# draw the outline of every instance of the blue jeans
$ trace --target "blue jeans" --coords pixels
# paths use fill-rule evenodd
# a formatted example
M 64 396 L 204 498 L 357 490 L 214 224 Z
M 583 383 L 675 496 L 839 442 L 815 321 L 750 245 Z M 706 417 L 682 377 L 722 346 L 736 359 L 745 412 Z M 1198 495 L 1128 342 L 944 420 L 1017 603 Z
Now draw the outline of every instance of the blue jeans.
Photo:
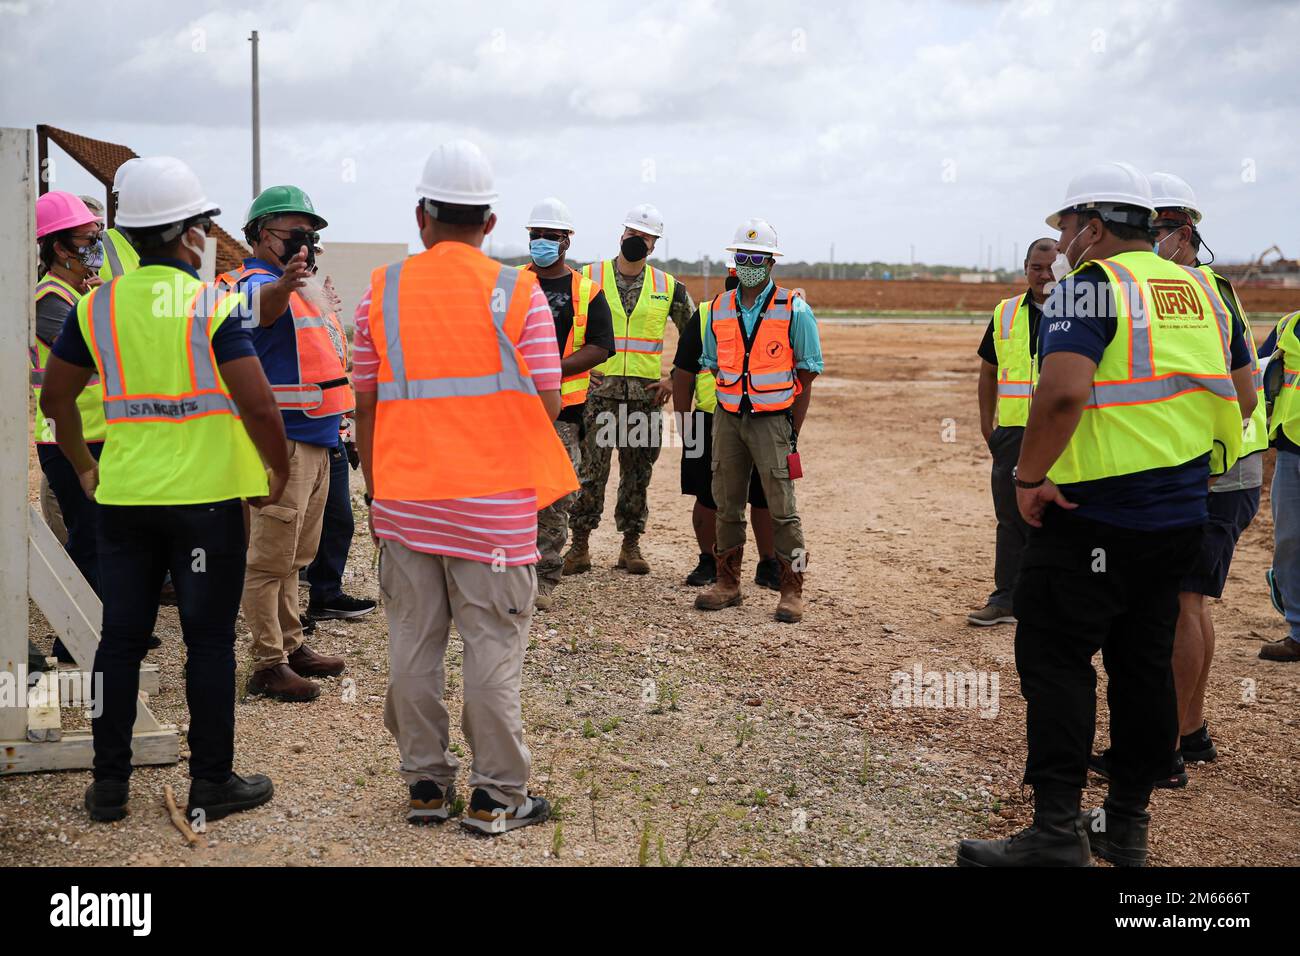
M 342 577 L 354 533 L 354 522 L 349 491 L 349 464 L 347 455 L 341 444 L 330 452 L 330 485 L 323 515 L 321 536 L 316 556 L 307 569 L 306 576 L 310 586 L 310 602 L 317 603 L 338 597 L 342 592 Z
M 1278 449 L 1271 491 L 1271 504 L 1274 527 L 1275 546 L 1273 562 L 1275 578 L 1280 591 L 1291 638 L 1300 641 L 1300 455 Z

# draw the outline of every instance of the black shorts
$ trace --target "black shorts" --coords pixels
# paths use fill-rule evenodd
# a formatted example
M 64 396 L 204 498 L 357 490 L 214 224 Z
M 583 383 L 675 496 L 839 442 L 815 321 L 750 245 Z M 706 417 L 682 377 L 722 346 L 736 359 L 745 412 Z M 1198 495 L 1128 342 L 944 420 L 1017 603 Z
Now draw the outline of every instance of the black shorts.
M 696 421 L 703 420 L 703 430 L 700 443 L 696 446 L 695 435 L 691 435 L 693 447 L 683 447 L 681 466 L 681 492 L 685 495 L 694 496 L 700 504 L 712 510 L 717 508 L 711 489 L 712 481 L 712 432 L 713 414 L 692 412 Z M 748 499 L 750 506 L 766 509 L 768 506 L 757 471 L 753 469 L 751 474 Z M 690 451 L 703 451 L 698 457 L 687 457 Z
M 1182 581 L 1181 591 L 1199 594 L 1215 598 L 1221 598 L 1237 540 L 1258 512 L 1261 488 L 1215 493 L 1208 494 L 1209 520 L 1206 525 L 1201 547 L 1192 568 Z

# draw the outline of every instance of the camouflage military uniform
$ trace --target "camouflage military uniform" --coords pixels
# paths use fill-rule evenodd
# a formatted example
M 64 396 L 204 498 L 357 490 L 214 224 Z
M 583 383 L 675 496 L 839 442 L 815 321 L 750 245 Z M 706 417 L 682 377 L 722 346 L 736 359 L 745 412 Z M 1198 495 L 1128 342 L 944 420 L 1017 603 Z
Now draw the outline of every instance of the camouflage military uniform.
M 654 465 L 660 453 L 660 429 L 663 406 L 656 405 L 650 388 L 659 380 L 608 375 L 598 379 L 593 376 L 586 404 L 585 431 L 581 447 L 580 492 L 570 514 L 570 526 L 576 530 L 593 530 L 600 524 L 613 449 L 618 446 L 620 477 L 615 513 L 616 527 L 620 533 L 643 534 L 648 515 L 647 493 Z M 680 332 L 691 319 L 695 306 L 684 284 L 678 282 L 668 316 Z M 645 271 L 634 277 L 626 277 L 615 268 L 616 282 L 624 312 L 630 316 L 641 293 Z M 619 422 L 625 422 L 634 441 L 628 445 L 609 440 L 620 436 Z M 651 435 L 651 442 L 641 442 L 636 432 Z M 632 431 L 637 421 L 651 423 L 648 430 L 643 426 Z
M 570 509 L 579 494 L 575 491 L 561 498 L 538 513 L 538 547 L 540 559 L 536 566 L 539 593 L 549 594 L 561 580 L 563 562 L 562 554 L 567 541 Z M 579 439 L 580 425 L 572 422 L 556 421 L 554 426 L 576 471 L 581 464 L 581 451 Z

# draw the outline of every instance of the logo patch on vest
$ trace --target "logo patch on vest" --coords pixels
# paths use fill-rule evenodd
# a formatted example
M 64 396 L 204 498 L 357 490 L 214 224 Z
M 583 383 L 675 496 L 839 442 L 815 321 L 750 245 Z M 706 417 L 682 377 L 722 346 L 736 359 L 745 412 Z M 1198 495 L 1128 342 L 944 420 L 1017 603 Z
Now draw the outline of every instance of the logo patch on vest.
M 1191 283 L 1185 280 L 1155 279 L 1149 282 L 1155 315 L 1157 319 L 1164 321 L 1179 320 L 1201 320 L 1205 318 L 1201 303 Z
M 769 342 L 765 348 L 766 354 L 771 358 L 775 358 L 781 355 L 784 348 L 782 343 L 776 340 Z

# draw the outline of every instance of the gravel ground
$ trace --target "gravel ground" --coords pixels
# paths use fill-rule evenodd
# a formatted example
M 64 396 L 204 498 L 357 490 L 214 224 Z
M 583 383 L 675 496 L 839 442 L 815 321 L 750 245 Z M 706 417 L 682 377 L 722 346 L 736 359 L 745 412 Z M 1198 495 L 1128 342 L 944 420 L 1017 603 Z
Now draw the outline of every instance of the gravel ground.
M 687 500 L 677 493 L 677 449 L 665 450 L 652 484 L 650 525 L 642 544 L 654 571 L 639 579 L 614 570 L 613 475 L 606 522 L 594 535 L 595 571 L 564 583 L 555 610 L 535 616 L 524 681 L 524 713 L 534 764 L 532 787 L 556 803 L 556 820 L 489 840 L 450 826 L 415 829 L 403 821 L 406 792 L 396 772 L 397 752 L 381 721 L 387 662 L 383 611 L 355 622 L 322 622 L 312 646 L 348 659 L 345 677 L 326 681 L 319 701 L 297 706 L 250 698 L 238 702 L 237 769 L 271 774 L 278 791 L 268 806 L 212 823 L 201 847 L 187 849 L 162 808 L 164 784 L 185 795 L 186 765 L 136 770 L 129 818 L 113 825 L 91 825 L 80 804 L 89 772 L 25 775 L 0 781 L 0 865 L 466 864 L 947 865 L 959 837 L 1009 835 L 1031 818 L 1029 791 L 1021 789 L 1025 730 L 1009 627 L 974 629 L 963 620 L 989 591 L 993 553 L 987 460 L 974 413 L 974 350 L 982 328 L 834 328 L 822 331 L 831 369 L 819 382 L 801 444 L 806 474 L 798 489 L 811 554 L 804 624 L 774 623 L 775 594 L 748 585 L 745 605 L 709 616 L 692 610 L 693 590 L 679 583 L 695 560 Z M 1300 669 L 1257 661 L 1258 645 L 1283 633 L 1260 582 L 1272 548 L 1267 496 L 1260 516 L 1243 539 L 1223 601 L 1215 605 L 1219 646 L 1207 706 L 1221 759 L 1192 769 L 1191 787 L 1155 797 L 1152 851 L 1156 865 L 1295 865 L 1300 862 L 1300 789 L 1294 772 Z M 900 706 L 893 689 L 919 665 L 923 671 L 982 673 L 998 687 L 985 708 Z M 162 692 L 151 704 L 161 720 L 185 726 L 180 643 L 174 608 L 160 618 Z M 357 539 L 346 586 L 354 594 L 377 596 L 369 540 Z M 453 714 L 460 694 L 458 641 L 448 673 Z M 49 629 L 34 611 L 32 633 L 41 640 Z M 1106 739 L 1103 695 L 1097 737 Z

